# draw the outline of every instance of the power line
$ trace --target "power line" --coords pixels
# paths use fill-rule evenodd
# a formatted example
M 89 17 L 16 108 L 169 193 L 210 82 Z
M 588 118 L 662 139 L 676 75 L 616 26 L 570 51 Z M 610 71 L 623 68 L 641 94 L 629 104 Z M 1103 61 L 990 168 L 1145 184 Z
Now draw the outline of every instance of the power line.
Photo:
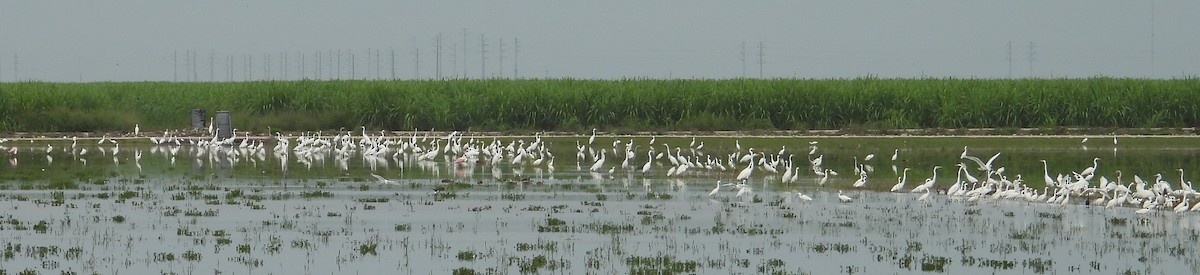
M 498 38 L 499 44 L 498 73 L 498 77 L 503 78 L 503 74 L 504 68 L 503 64 L 504 58 L 504 41 L 502 38 Z
M 1008 61 L 1008 78 L 1011 79 L 1012 77 L 1012 68 L 1013 64 L 1012 53 L 1012 45 L 1011 41 L 1008 41 L 1007 46 L 1007 56 L 1006 60 Z
M 413 47 L 414 69 L 413 75 L 413 79 L 418 79 L 419 77 L 419 56 L 420 56 L 418 46 L 417 48 L 414 40 Z
M 1035 58 L 1035 45 L 1033 42 L 1029 42 L 1027 52 L 1027 59 L 1029 63 L 1029 77 L 1033 78 L 1034 74 L 1033 66 Z
M 746 60 L 745 43 L 744 40 L 741 44 L 740 54 L 741 54 L 740 60 L 742 65 L 742 77 L 745 78 L 746 76 L 746 69 L 747 71 Z
M 486 43 L 485 37 L 482 33 L 480 36 L 480 53 L 481 57 L 480 78 L 485 80 L 486 76 L 485 74 L 486 68 L 486 48 L 487 44 Z
M 463 74 L 463 78 L 469 78 L 468 69 L 467 63 L 468 57 L 468 36 L 467 29 L 462 29 L 463 39 Z
M 518 57 L 520 50 L 520 46 L 518 38 L 514 38 L 514 45 L 513 56 L 514 54 L 513 61 L 513 72 L 512 76 L 514 79 L 519 77 L 518 76 Z
M 758 77 L 762 78 L 764 77 L 763 68 L 764 63 L 765 65 L 764 54 L 765 56 L 764 49 L 764 44 L 760 40 L 759 45 L 759 51 L 758 53 L 759 61 L 758 61 L 760 69 L 759 72 L 760 76 Z
M 442 47 L 442 34 L 440 33 L 436 36 L 435 65 L 435 74 L 437 79 L 442 79 L 441 72 L 441 60 L 440 62 Z
M 457 48 L 457 44 L 452 44 L 450 53 L 452 61 L 452 78 L 458 78 L 459 71 L 458 70 Z

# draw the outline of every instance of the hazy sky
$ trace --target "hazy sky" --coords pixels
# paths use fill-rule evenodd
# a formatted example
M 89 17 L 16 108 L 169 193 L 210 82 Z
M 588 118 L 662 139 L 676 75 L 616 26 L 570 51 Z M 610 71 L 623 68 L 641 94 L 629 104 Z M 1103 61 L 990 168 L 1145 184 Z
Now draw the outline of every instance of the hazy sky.
M 436 78 L 437 36 L 442 34 L 441 76 L 480 78 L 482 62 L 488 77 L 513 77 L 515 60 L 519 77 L 628 78 L 730 78 L 743 76 L 743 42 L 746 76 L 759 77 L 760 44 L 763 53 L 761 74 L 766 77 L 849 78 L 871 74 L 881 77 L 968 77 L 1001 78 L 1010 76 L 1009 46 L 1011 42 L 1011 76 L 1068 77 L 1108 76 L 1168 78 L 1200 74 L 1200 0 L 978 1 L 649 1 L 637 0 L 575 1 L 212 1 L 108 1 L 0 1 L 0 81 L 27 80 L 60 81 L 163 81 L 195 79 L 224 81 L 267 78 L 266 58 L 270 56 L 270 78 L 275 79 L 307 77 L 337 78 L 339 57 L 342 78 L 360 78 L 392 78 L 393 54 L 397 78 Z M 195 74 L 187 65 L 186 52 L 195 51 Z M 486 60 L 481 60 L 481 34 L 486 45 Z M 323 60 L 319 72 L 315 60 L 319 51 Z M 1029 43 L 1033 44 L 1032 72 L 1029 60 Z

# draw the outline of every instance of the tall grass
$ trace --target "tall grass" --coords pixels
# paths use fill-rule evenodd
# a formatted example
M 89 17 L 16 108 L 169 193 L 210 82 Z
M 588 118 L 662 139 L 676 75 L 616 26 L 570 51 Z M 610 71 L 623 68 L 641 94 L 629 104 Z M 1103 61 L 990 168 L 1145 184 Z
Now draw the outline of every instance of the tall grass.
M 418 81 L 286 81 L 226 83 L 0 83 L 0 131 L 78 131 L 129 130 L 136 122 L 146 129 L 175 129 L 187 127 L 191 108 L 233 111 L 235 127 L 245 130 L 283 129 L 294 130 L 356 129 L 361 125 L 376 129 L 575 130 L 598 128 L 641 130 L 839 129 L 855 127 L 886 128 L 1070 127 L 1192 127 L 1200 121 L 1200 82 L 1196 79 L 1160 80 L 1104 78 L 1025 80 L 930 79 L 884 79 L 864 78 L 824 80 L 769 79 L 699 80 L 585 80 L 563 79 Z

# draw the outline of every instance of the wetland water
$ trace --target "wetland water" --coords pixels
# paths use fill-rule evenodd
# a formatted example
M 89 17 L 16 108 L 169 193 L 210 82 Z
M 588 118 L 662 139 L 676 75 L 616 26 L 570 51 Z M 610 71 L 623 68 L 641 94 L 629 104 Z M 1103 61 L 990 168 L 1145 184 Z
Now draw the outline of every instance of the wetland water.
M 0 167 L 1 273 L 34 272 L 41 274 L 258 273 L 342 274 L 351 272 L 418 273 L 630 273 L 635 272 L 820 274 L 963 273 L 969 272 L 1187 274 L 1200 272 L 1197 253 L 1200 212 L 1191 211 L 1198 200 L 1180 181 L 1196 178 L 1200 139 L 1192 137 L 1118 137 L 1092 136 L 1087 143 L 1076 137 L 835 137 L 695 137 L 599 136 L 589 145 L 589 137 L 522 137 L 391 135 L 363 143 L 359 132 L 348 138 L 290 138 L 284 149 L 271 139 L 261 148 L 209 144 L 154 145 L 147 137 L 100 144 L 94 139 L 10 140 L 2 144 L 8 164 Z M 754 165 L 744 185 L 726 185 L 709 195 L 718 182 L 733 183 L 749 164 L 738 160 L 754 147 Z M 955 188 L 959 162 L 981 183 Z M 1136 198 L 1135 174 L 1154 190 L 1145 198 Z M 1081 187 L 1073 174 L 1093 166 L 1095 157 L 1101 160 Z M 933 176 L 933 167 L 941 166 L 929 192 L 909 192 Z M 991 163 L 992 177 L 963 154 Z M 888 192 L 910 167 L 902 192 Z M 1047 189 L 1047 175 L 1068 175 Z M 1157 173 L 1171 190 L 1153 189 Z M 825 179 L 813 171 L 835 171 Z M 1118 182 L 1131 192 L 1101 182 Z M 597 167 L 593 155 L 604 156 Z M 1184 211 L 1173 211 L 1184 200 Z

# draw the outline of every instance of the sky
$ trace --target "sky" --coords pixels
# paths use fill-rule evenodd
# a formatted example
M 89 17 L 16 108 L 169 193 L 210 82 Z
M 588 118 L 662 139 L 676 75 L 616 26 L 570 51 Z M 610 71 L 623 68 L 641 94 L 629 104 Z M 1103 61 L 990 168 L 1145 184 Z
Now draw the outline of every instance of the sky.
M 744 77 L 851 78 L 867 76 L 886 78 L 947 77 L 963 78 L 1092 77 L 1180 78 L 1200 75 L 1200 4 L 1198 0 L 1094 0 L 1046 1 L 1042 0 L 782 1 L 657 1 L 628 0 L 582 1 L 521 0 L 507 1 L 313 1 L 304 0 L 210 1 L 115 0 L 111 1 L 50 1 L 0 1 L 0 82 L 25 81 L 79 82 L 116 81 L 236 81 L 274 79 L 417 79 L 497 77 L 611 79 L 636 78 L 735 78 Z

